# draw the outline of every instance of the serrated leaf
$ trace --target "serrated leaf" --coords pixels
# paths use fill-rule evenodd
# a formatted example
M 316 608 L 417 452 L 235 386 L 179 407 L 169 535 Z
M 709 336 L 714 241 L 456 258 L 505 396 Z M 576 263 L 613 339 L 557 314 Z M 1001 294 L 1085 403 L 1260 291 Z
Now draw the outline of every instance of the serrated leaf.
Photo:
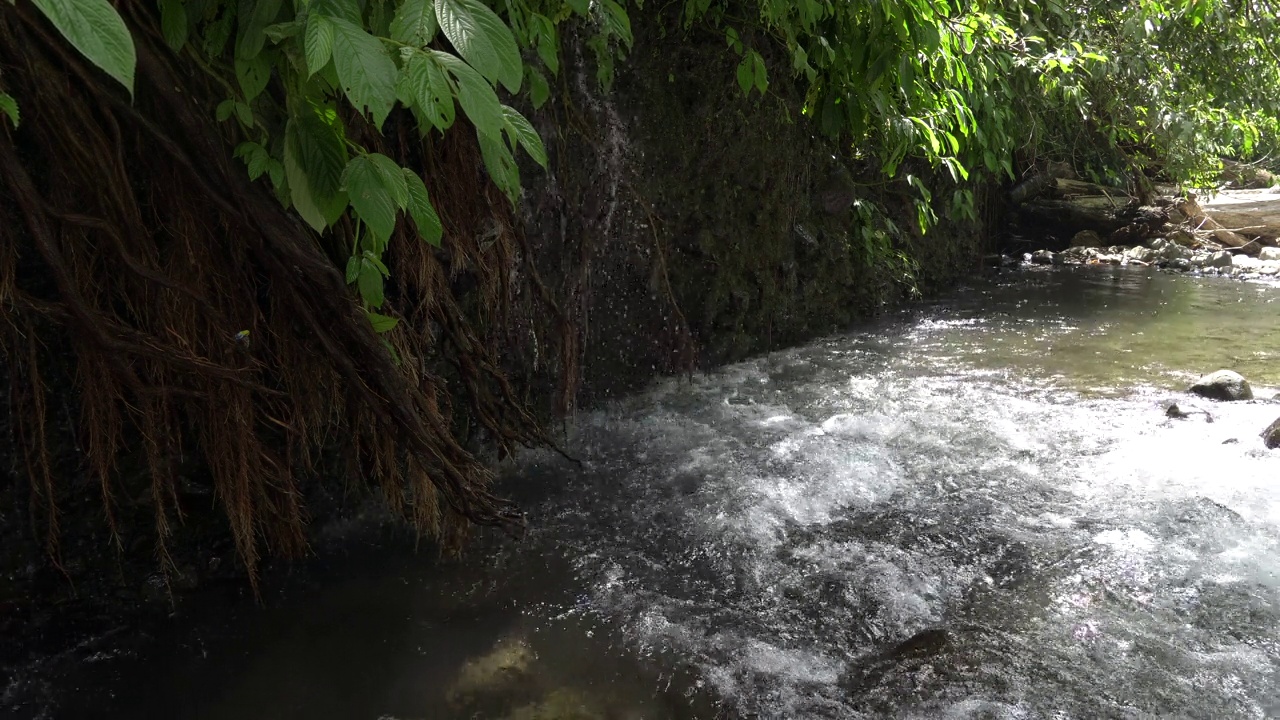
M 369 305 L 375 308 L 381 307 L 385 299 L 384 294 L 384 282 L 382 274 L 371 264 L 366 259 L 361 259 L 357 280 L 358 288 L 362 299 Z
M 418 174 L 406 168 L 402 168 L 409 197 L 408 211 L 418 229 L 419 233 L 423 240 L 436 247 L 440 247 L 443 231 L 441 221 L 430 201 L 428 192 L 422 179 Z
M 381 174 L 372 160 L 365 156 L 356 156 L 349 161 L 342 176 L 342 187 L 347 193 L 352 207 L 378 241 L 384 243 L 388 241 L 394 231 L 396 220 L 396 205 L 391 195 L 382 183 Z
M 407 105 L 412 104 L 425 115 L 431 124 L 443 132 L 453 125 L 456 115 L 452 88 L 441 66 L 430 57 L 420 52 L 415 52 L 404 65 L 398 92 Z
M 0 92 L 0 112 L 7 116 L 15 129 L 19 127 L 20 121 L 20 117 L 19 106 L 15 98 L 7 93 Z
M 166 44 L 175 52 L 179 51 L 186 43 L 188 35 L 188 22 L 186 9 L 182 0 L 160 0 L 161 30 Z
M 252 101 L 265 89 L 270 80 L 271 74 L 271 60 L 267 53 L 260 52 L 250 59 L 244 59 L 237 57 L 234 62 L 237 79 L 247 101 Z
M 331 19 L 334 28 L 333 57 L 339 80 L 348 98 L 355 107 L 363 113 L 366 108 L 372 115 L 375 126 L 380 128 L 389 114 L 396 100 L 395 85 L 397 71 L 389 54 L 380 41 L 358 26 L 342 19 Z
M 348 260 L 345 270 L 345 280 L 347 284 L 354 283 L 358 277 L 360 269 L 360 257 L 353 255 Z
M 328 17 L 321 15 L 311 15 L 308 20 L 304 38 L 305 59 L 308 71 L 308 76 L 313 75 L 327 64 L 331 58 L 334 38 L 334 28 L 332 22 Z
M 335 128 L 319 116 L 309 112 L 291 119 L 286 126 L 284 168 L 294 205 L 313 228 L 321 230 L 336 221 L 348 205 L 348 199 L 341 189 L 341 178 L 347 159 L 345 143 Z
M 479 133 L 496 139 L 500 137 L 504 125 L 500 103 L 492 87 L 476 70 L 453 55 L 438 51 L 431 51 L 432 55 L 448 70 L 456 82 L 458 102 Z
M 267 171 L 271 159 L 269 153 L 259 144 L 255 142 L 242 142 L 235 150 L 234 155 L 245 162 L 251 180 L 255 180 Z
M 539 135 L 526 118 L 513 108 L 503 105 L 502 110 L 507 127 L 514 133 L 520 144 L 535 162 L 547 169 L 547 155 L 543 144 Z
M 217 122 L 223 122 L 230 118 L 235 111 L 236 100 L 232 99 L 227 99 L 218 104 L 215 110 L 215 117 Z
M 119 82 L 132 94 L 136 64 L 136 52 L 132 38 L 121 16 L 107 0 L 32 0 L 33 4 L 47 17 L 54 26 L 82 55 Z
M 320 15 L 345 20 L 351 23 L 359 25 L 362 21 L 360 6 L 357 0 L 312 0 L 310 10 L 313 15 Z
M 515 39 L 510 29 L 502 19 L 480 0 L 436 0 L 435 7 L 438 22 L 445 35 L 463 58 L 483 76 L 491 81 L 499 82 L 513 93 L 519 92 L 523 66 Z
M 400 6 L 391 22 L 390 29 L 392 39 L 415 47 L 422 48 L 429 44 L 436 34 L 438 27 L 433 0 L 405 0 Z
M 405 178 L 401 166 L 392 159 L 379 153 L 371 153 L 369 157 L 378 173 L 383 186 L 388 192 L 399 209 L 406 209 L 408 201 L 408 195 Z
M 365 312 L 369 319 L 374 330 L 379 334 L 383 334 L 393 330 L 397 325 L 400 319 L 383 315 L 373 312 Z

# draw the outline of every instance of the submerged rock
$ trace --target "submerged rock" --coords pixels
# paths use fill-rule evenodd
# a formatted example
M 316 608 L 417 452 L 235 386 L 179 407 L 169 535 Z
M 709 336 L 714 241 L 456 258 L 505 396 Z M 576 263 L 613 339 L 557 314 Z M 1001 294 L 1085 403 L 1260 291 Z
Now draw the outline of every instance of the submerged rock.
M 1279 417 L 1261 433 L 1265 446 L 1269 449 L 1275 449 L 1280 448 L 1280 419 Z
M 1225 401 L 1248 400 L 1253 399 L 1253 395 L 1250 385 L 1244 377 L 1234 371 L 1223 369 L 1201 377 L 1188 390 L 1193 393 L 1211 399 Z
M 1183 409 L 1176 403 L 1171 403 L 1166 409 L 1165 415 L 1171 418 L 1184 419 L 1189 417 L 1194 414 L 1204 414 L 1207 423 L 1215 422 L 1212 416 L 1208 411 L 1199 408 Z

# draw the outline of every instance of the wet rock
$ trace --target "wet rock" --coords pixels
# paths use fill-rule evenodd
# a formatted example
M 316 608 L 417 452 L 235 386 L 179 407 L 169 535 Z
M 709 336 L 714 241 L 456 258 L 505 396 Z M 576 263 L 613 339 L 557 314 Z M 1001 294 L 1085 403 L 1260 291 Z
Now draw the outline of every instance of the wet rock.
M 1124 258 L 1122 254 L 1117 253 L 1115 254 L 1100 254 L 1096 256 L 1097 262 L 1105 264 L 1121 264 Z
M 1103 246 L 1104 242 L 1099 234 L 1091 230 L 1087 230 L 1076 233 L 1072 238 L 1070 244 L 1072 246 L 1087 247 L 1094 248 Z
M 1207 267 L 1230 267 L 1232 264 L 1232 258 L 1231 254 L 1225 251 L 1218 251 L 1210 254 L 1204 259 L 1203 265 Z
M 1197 240 L 1194 234 L 1184 229 L 1178 229 L 1168 234 L 1168 240 L 1173 243 L 1177 244 L 1184 247 L 1190 247 L 1196 244 Z
M 1047 250 L 1039 250 L 1032 253 L 1029 261 L 1034 264 L 1047 265 L 1061 264 L 1062 262 L 1054 252 Z
M 1261 264 L 1257 271 L 1260 275 L 1275 275 L 1280 274 L 1280 262 L 1266 262 Z
M 1265 446 L 1269 449 L 1275 449 L 1280 448 L 1280 417 L 1267 427 L 1261 434 Z
M 1223 369 L 1202 377 L 1189 388 L 1190 392 L 1210 399 L 1226 401 L 1249 400 L 1254 398 L 1250 385 L 1244 377 L 1231 370 Z
M 1190 260 L 1186 258 L 1176 258 L 1169 261 L 1167 266 L 1169 269 L 1186 272 L 1192 269 L 1192 265 Z
M 1259 254 L 1258 259 L 1262 261 L 1276 261 L 1280 262 L 1280 248 L 1276 247 L 1263 247 Z
M 1128 249 L 1124 255 L 1131 261 L 1146 263 L 1151 262 L 1155 256 L 1152 250 L 1146 247 L 1140 246 L 1136 246 Z

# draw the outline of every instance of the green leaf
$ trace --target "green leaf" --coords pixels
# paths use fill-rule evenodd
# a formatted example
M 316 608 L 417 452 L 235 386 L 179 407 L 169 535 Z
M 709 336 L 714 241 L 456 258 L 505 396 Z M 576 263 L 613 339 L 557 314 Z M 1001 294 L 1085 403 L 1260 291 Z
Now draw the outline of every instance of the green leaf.
M 425 114 L 430 124 L 443 132 L 453 125 L 455 117 L 455 110 L 452 86 L 447 79 L 441 66 L 431 57 L 421 52 L 414 52 L 405 64 L 397 88 L 397 94 L 406 105 L 412 105 Z
M 762 95 L 766 93 L 768 85 L 767 72 L 763 59 L 754 49 L 749 54 L 752 64 L 752 71 L 753 83 L 755 87 Z
M 443 232 L 441 221 L 430 201 L 428 192 L 422 179 L 418 174 L 404 167 L 402 171 L 405 180 L 409 198 L 408 211 L 418 229 L 419 233 L 423 240 L 436 247 L 440 247 Z
M 321 15 L 332 18 L 345 20 L 353 24 L 360 25 L 362 21 L 360 6 L 357 0 L 312 0 L 310 10 L 313 15 Z
M 528 72 L 529 88 L 530 99 L 535 109 L 540 109 L 547 101 L 550 97 L 550 89 L 547 81 L 540 72 L 530 68 Z
M 737 67 L 736 72 L 736 78 L 739 86 L 744 95 L 748 95 L 754 84 L 754 69 L 749 55 L 744 57 Z
M 537 51 L 544 64 L 553 75 L 557 75 L 559 70 L 559 60 L 558 56 L 559 42 L 555 26 L 550 19 L 538 14 L 533 14 L 530 20 L 536 34 Z
M 520 185 L 518 169 L 509 149 L 499 138 L 478 134 L 478 138 L 483 160 L 491 178 L 506 195 L 514 205 L 517 201 Z
M 342 184 L 349 197 L 353 209 L 379 242 L 384 243 L 388 241 L 394 230 L 396 222 L 396 204 L 391 194 L 383 184 L 381 173 L 373 161 L 367 156 L 356 156 L 349 161 L 342 176 Z
M 185 7 L 182 0 L 160 0 L 161 29 L 165 42 L 172 50 L 176 52 L 182 49 L 186 42 L 188 34 L 188 21 Z
M 605 24 L 613 34 L 619 37 L 626 46 L 630 47 L 633 43 L 633 38 L 630 21 L 625 9 L 613 0 L 600 0 L 600 5 L 604 11 Z
M 535 162 L 547 169 L 547 157 L 545 149 L 539 135 L 526 118 L 513 108 L 503 105 L 502 110 L 507 128 L 515 134 L 520 144 Z
M 360 294 L 363 300 L 372 307 L 377 308 L 381 307 L 385 300 L 383 275 L 366 259 L 361 259 L 357 280 Z
M 399 209 L 407 209 L 408 193 L 406 185 L 406 180 L 401 167 L 396 161 L 384 155 L 370 152 L 369 157 L 378 173 L 383 188 L 387 190 Z
M 223 122 L 230 118 L 235 111 L 235 106 L 237 102 L 235 99 L 228 99 L 221 102 L 215 109 L 215 117 L 218 122 Z
M 136 63 L 136 53 L 132 38 L 122 18 L 108 0 L 32 0 L 33 4 L 45 15 L 59 32 L 82 54 L 95 65 L 122 84 L 132 96 Z
M 347 284 L 355 283 L 358 277 L 361 265 L 361 261 L 360 256 L 352 255 L 348 260 L 345 270 L 345 280 Z
M 400 319 L 383 315 L 373 312 L 365 312 L 376 333 L 383 334 L 389 332 L 397 326 Z
M 395 103 L 396 68 L 383 44 L 360 27 L 343 19 L 332 19 L 334 28 L 333 57 L 339 79 L 348 98 L 355 107 L 363 113 L 366 109 L 372 114 L 375 126 L 380 129 Z
M 243 160 L 247 167 L 250 179 L 255 180 L 268 171 L 270 163 L 272 159 L 266 149 L 256 142 L 244 142 L 237 146 L 234 152 L 235 156 Z
M 234 62 L 237 79 L 247 101 L 252 101 L 265 89 L 270 80 L 272 67 L 270 57 L 265 53 L 260 52 L 250 59 L 244 59 L 237 57 Z
M 246 103 L 237 101 L 234 107 L 235 114 L 240 122 L 247 127 L 252 127 L 254 124 L 254 118 L 252 110 Z
M 433 57 L 451 73 L 457 83 L 457 98 L 467 116 L 480 134 L 490 136 L 496 139 L 500 137 L 504 124 L 500 103 L 494 90 L 476 70 L 455 56 L 439 51 L 431 51 Z
M 15 129 L 19 127 L 20 121 L 20 115 L 18 103 L 12 96 L 4 92 L 0 92 L 0 112 L 7 116 Z
M 590 11 L 590 0 L 567 0 L 567 3 L 572 10 L 572 11 L 581 16 L 587 16 Z
M 391 38 L 397 41 L 420 48 L 424 47 L 433 40 L 438 28 L 433 0 L 406 0 L 399 6 L 390 26 Z
M 348 199 L 341 189 L 341 178 L 347 159 L 345 143 L 335 127 L 327 122 L 325 117 L 308 111 L 287 122 L 284 157 L 284 168 L 294 206 L 313 228 L 320 231 L 334 222 L 347 207 Z
M 308 20 L 304 38 L 305 59 L 308 71 L 308 76 L 313 75 L 327 64 L 331 58 L 334 40 L 334 28 L 332 22 L 328 17 L 321 15 L 311 15 Z
M 487 79 L 499 82 L 513 93 L 518 92 L 521 84 L 523 64 L 514 37 L 506 23 L 480 0 L 436 0 L 435 5 L 438 22 L 445 35 L 465 60 Z
M 277 23 L 269 26 L 264 29 L 264 35 L 274 43 L 279 43 L 286 39 L 294 38 L 304 31 L 304 23 L 300 20 L 291 20 L 286 22 Z
M 241 10 L 241 16 L 242 23 L 236 46 L 235 55 L 237 59 L 252 60 L 262 51 L 266 38 L 265 30 L 275 19 L 279 12 L 283 0 L 255 0 L 252 11 L 246 14 Z M 253 0 L 244 0 L 245 4 Z

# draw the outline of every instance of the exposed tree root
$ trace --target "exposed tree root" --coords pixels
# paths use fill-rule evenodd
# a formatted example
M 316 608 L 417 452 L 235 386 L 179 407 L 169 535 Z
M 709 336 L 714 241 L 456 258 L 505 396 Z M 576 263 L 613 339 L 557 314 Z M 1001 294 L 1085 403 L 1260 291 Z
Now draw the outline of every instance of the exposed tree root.
M 233 142 L 212 121 L 217 91 L 207 77 L 185 76 L 136 2 L 120 7 L 134 28 L 138 51 L 137 96 L 132 101 L 74 54 L 27 4 L 0 7 L 0 77 L 24 109 L 21 130 L 0 129 L 0 353 L 22 371 L 10 372 L 13 424 L 33 489 L 33 505 L 51 557 L 58 558 L 59 502 L 71 490 L 56 471 L 47 379 L 57 373 L 57 346 L 70 348 L 68 368 L 80 406 L 74 441 L 101 494 L 107 526 L 116 531 L 121 487 L 121 457 L 140 447 L 155 524 L 157 556 L 166 564 L 173 523 L 181 518 L 179 465 L 188 453 L 202 458 L 251 578 L 264 549 L 290 555 L 306 547 L 302 482 L 323 472 L 320 451 L 343 447 L 358 473 L 380 487 L 390 504 L 451 545 L 471 523 L 519 531 L 524 517 L 489 489 L 490 471 L 458 438 L 459 421 L 468 417 L 502 447 L 552 443 L 507 372 L 500 349 L 531 341 L 545 349 L 561 379 L 563 397 L 572 397 L 578 374 L 575 327 L 539 278 L 504 197 L 485 180 L 474 141 L 463 131 L 423 143 L 407 128 L 363 142 L 423 171 L 446 227 L 446 249 L 438 252 L 401 232 L 392 242 L 387 311 L 405 320 L 390 337 L 399 364 L 374 333 L 337 269 L 350 235 L 341 231 L 320 239 L 286 211 L 228 155 Z M 529 317 L 550 312 L 556 323 L 531 323 Z

